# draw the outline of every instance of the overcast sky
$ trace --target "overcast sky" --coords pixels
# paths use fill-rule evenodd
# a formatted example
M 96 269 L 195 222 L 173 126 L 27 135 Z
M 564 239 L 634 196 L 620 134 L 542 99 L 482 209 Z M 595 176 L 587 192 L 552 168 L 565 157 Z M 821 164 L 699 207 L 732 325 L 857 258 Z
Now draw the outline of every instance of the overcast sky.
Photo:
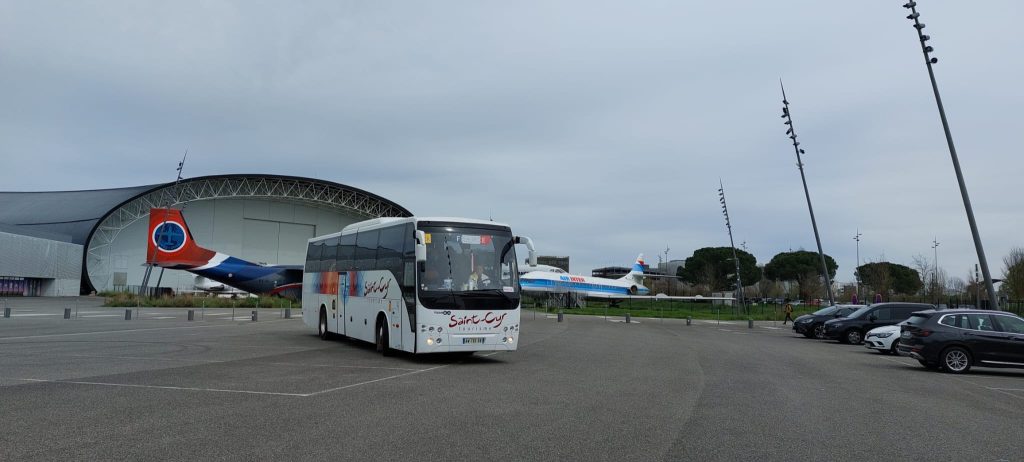
M 802 148 L 808 183 L 825 252 L 838 260 L 840 281 L 852 281 L 856 260 L 854 234 L 861 230 L 861 261 L 890 261 L 912 266 L 915 254 L 933 258 L 932 240 L 937 238 L 939 265 L 955 276 L 965 277 L 977 258 L 918 42 L 900 0 L 837 2 L 814 0 L 702 2 L 655 1 L 465 2 L 262 2 L 0 1 L 0 191 L 32 191 L 108 188 L 170 181 L 184 149 L 190 150 L 185 176 L 233 173 L 267 173 L 314 177 L 362 188 L 389 198 L 418 214 L 494 218 L 533 238 L 542 254 L 569 255 L 574 273 L 608 265 L 627 265 L 642 251 L 653 264 L 668 246 L 670 259 L 683 259 L 700 247 L 729 245 L 717 198 L 719 178 L 725 184 L 735 238 L 764 263 L 780 251 L 816 248 L 793 150 L 782 126 L 779 78 L 784 79 Z M 978 2 L 923 0 L 918 3 L 939 62 L 935 68 L 993 276 L 1002 274 L 1002 258 L 1013 246 L 1024 246 L 1020 177 L 1023 173 L 1022 4 L 1016 0 Z

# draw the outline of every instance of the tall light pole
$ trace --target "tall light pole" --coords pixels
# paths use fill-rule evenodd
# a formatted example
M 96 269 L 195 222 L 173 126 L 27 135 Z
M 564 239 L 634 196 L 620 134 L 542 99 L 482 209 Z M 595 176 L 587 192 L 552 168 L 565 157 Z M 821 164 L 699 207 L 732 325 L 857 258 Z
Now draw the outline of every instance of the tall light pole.
M 860 233 L 858 228 L 855 235 L 853 239 L 856 241 L 856 250 L 857 266 L 855 269 L 855 273 L 859 272 L 860 263 L 859 254 L 859 244 L 862 233 Z M 859 282 L 860 275 L 858 273 L 855 278 L 856 282 L 856 294 L 858 301 L 860 301 Z
M 938 300 L 938 291 L 939 287 L 938 276 L 938 272 L 939 268 L 937 260 L 937 247 L 941 244 L 937 241 L 937 237 L 934 237 L 932 246 L 934 253 L 934 258 L 933 281 L 934 289 L 936 292 L 936 303 Z
M 797 164 L 801 177 L 812 224 L 822 268 L 822 273 L 830 306 L 835 304 L 829 273 L 824 255 L 808 190 L 802 162 L 801 155 L 805 153 L 804 149 L 799 148 L 800 143 L 797 141 L 797 137 L 789 109 L 789 104 L 785 94 L 784 87 L 780 79 L 780 87 L 782 87 L 783 102 L 784 104 L 782 118 L 787 120 L 783 123 L 788 126 L 786 133 L 792 141 L 797 159 Z
M 746 309 L 743 294 L 743 287 L 740 272 L 740 265 L 737 254 L 731 229 L 731 224 L 728 212 L 726 200 L 724 191 L 724 187 L 720 179 L 719 197 L 728 232 L 735 266 L 736 278 L 738 297 L 740 301 L 740 306 L 744 313 L 746 313 Z
M 912 12 L 906 18 L 913 21 L 913 26 L 917 31 L 940 117 L 943 126 L 948 147 L 967 215 L 982 272 L 985 282 L 990 301 L 990 309 L 998 310 L 998 300 L 991 276 L 967 190 L 940 95 L 934 73 L 933 64 L 937 63 L 938 59 L 930 55 L 934 48 L 925 43 L 931 38 L 923 33 L 926 24 L 919 22 L 920 13 L 916 11 L 916 1 L 911 1 L 903 5 Z

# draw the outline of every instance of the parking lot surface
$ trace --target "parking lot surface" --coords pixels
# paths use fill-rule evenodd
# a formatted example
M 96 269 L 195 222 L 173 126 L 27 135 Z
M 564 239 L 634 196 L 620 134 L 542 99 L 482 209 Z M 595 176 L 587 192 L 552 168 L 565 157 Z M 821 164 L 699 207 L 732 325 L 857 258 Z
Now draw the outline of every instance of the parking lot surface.
M 368 344 L 344 340 L 322 341 L 298 319 L 283 319 L 277 310 L 261 310 L 258 322 L 249 321 L 249 311 L 208 310 L 190 323 L 181 309 L 144 309 L 130 321 L 123 320 L 124 309 L 101 308 L 92 300 L 78 300 L 78 318 L 63 319 L 63 301 L 17 306 L 13 317 L 0 320 L 0 460 L 218 459 L 471 460 L 1024 460 L 1024 370 L 977 369 L 962 377 L 925 370 L 910 358 L 880 355 L 865 348 L 796 337 L 787 326 L 759 323 L 751 330 L 745 323 L 638 319 L 628 325 L 621 320 L 567 315 L 563 323 L 542 313 L 523 312 L 520 350 L 509 353 L 484 353 L 469 357 L 395 355 L 381 358 Z

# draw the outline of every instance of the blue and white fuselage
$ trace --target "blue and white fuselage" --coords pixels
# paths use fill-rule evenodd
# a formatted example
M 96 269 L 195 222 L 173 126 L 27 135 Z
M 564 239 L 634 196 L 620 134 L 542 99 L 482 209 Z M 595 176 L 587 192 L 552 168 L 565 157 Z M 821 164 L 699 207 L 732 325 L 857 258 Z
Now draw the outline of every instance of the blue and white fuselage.
M 620 279 L 613 279 L 574 275 L 544 271 L 534 271 L 523 274 L 520 278 L 520 285 L 522 290 L 532 292 L 565 293 L 569 292 L 580 294 L 586 297 L 605 298 L 623 296 L 648 295 L 651 291 L 642 284 L 643 274 L 643 255 L 641 254 L 635 262 L 631 271 Z

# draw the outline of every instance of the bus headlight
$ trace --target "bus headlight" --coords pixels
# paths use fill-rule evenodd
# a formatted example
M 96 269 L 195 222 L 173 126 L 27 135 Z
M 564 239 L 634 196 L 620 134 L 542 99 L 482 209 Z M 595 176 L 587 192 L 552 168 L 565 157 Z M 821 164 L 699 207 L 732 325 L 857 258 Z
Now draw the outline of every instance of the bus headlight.
M 427 338 L 426 341 L 427 345 L 432 345 L 434 344 L 434 340 L 431 338 Z

